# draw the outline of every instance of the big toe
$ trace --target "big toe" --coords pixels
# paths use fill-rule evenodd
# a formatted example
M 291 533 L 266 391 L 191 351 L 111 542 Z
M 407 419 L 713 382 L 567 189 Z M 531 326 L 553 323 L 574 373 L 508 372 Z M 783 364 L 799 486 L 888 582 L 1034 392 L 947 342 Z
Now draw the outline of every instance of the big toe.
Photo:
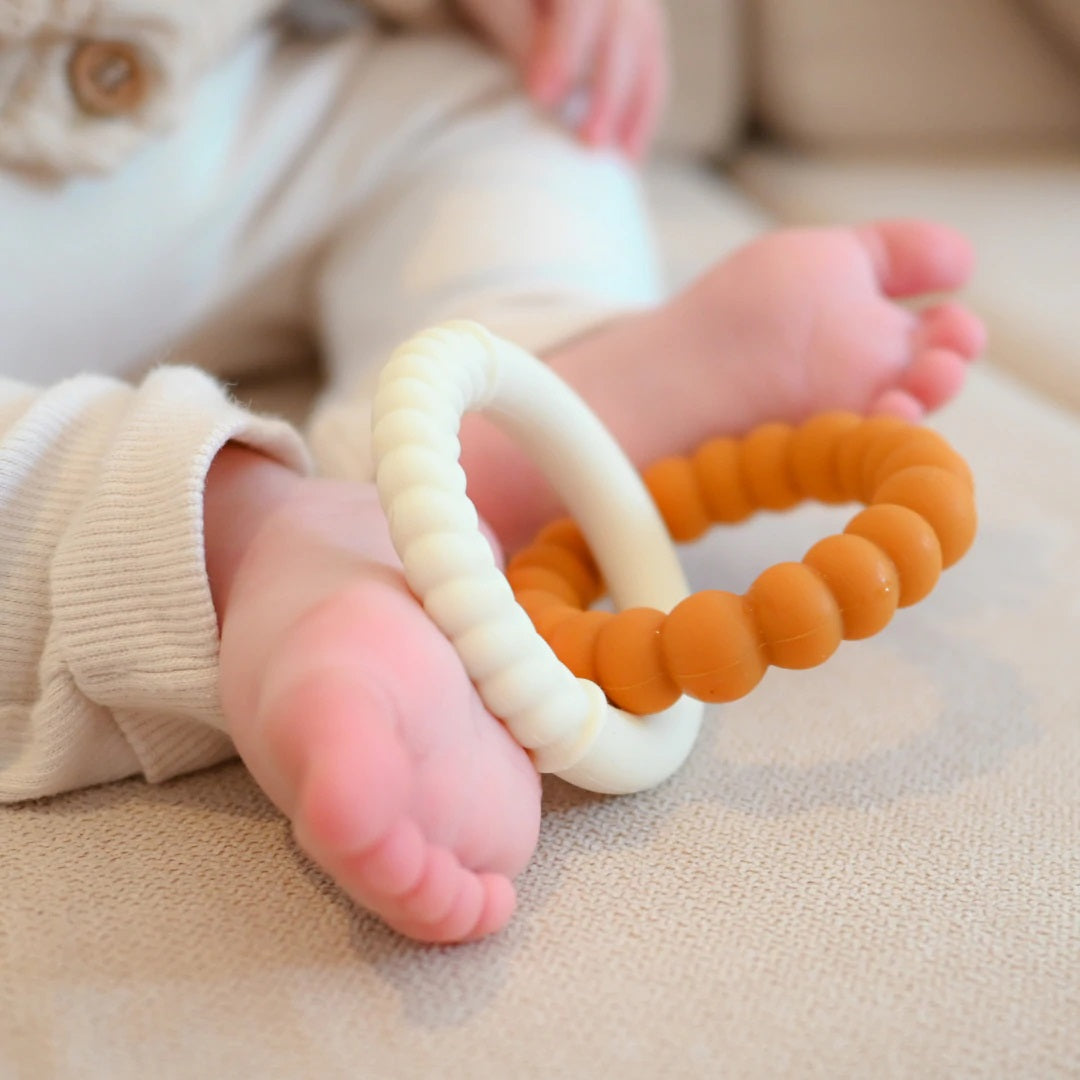
M 873 263 L 882 291 L 889 297 L 910 297 L 926 293 L 954 290 L 963 286 L 971 275 L 974 259 L 971 245 L 963 235 L 948 226 L 920 219 L 896 219 L 862 225 L 857 232 Z

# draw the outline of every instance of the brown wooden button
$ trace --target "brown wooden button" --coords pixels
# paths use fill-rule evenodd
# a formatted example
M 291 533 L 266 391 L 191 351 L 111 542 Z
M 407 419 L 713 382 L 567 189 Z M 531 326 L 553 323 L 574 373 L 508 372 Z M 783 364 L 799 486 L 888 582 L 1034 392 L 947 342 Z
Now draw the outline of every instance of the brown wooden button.
M 89 114 L 105 117 L 121 116 L 134 112 L 144 101 L 149 89 L 148 73 L 137 49 L 129 43 L 121 41 L 86 41 L 76 47 L 71 56 L 68 67 L 69 82 L 73 93 L 81 108 Z

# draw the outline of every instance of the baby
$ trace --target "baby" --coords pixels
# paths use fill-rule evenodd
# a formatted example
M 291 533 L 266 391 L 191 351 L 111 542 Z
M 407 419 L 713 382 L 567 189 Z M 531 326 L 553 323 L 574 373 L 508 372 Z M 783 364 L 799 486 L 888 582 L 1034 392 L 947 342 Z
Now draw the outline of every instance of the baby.
M 353 899 L 417 940 L 473 940 L 504 927 L 515 905 L 514 881 L 537 845 L 541 787 L 527 755 L 484 708 L 453 651 L 405 587 L 372 486 L 366 438 L 373 377 L 396 340 L 447 316 L 471 317 L 540 354 L 586 400 L 638 465 L 774 418 L 794 421 L 828 407 L 919 417 L 954 396 L 983 340 L 980 322 L 956 302 L 912 312 L 894 300 L 961 288 L 972 269 L 968 244 L 945 226 L 909 221 L 770 234 L 730 256 L 677 296 L 660 302 L 632 167 L 654 130 L 666 79 L 662 13 L 654 0 L 457 0 L 453 11 L 433 0 L 380 0 L 378 14 L 437 28 L 403 36 L 362 21 L 323 41 L 294 41 L 266 19 L 280 6 L 272 0 L 128 6 L 11 0 L 0 16 L 0 197 L 6 237 L 0 322 L 0 800 L 32 798 L 140 772 L 155 781 L 220 760 L 237 749 L 260 786 L 291 821 L 298 842 Z M 164 349 L 229 377 L 249 363 L 273 360 L 306 332 L 316 337 L 329 382 L 305 443 L 283 423 L 248 413 L 192 366 L 157 367 L 135 385 L 118 380 Z M 559 509 L 553 493 L 515 447 L 483 417 L 467 416 L 460 434 L 471 496 L 503 549 L 514 548 Z

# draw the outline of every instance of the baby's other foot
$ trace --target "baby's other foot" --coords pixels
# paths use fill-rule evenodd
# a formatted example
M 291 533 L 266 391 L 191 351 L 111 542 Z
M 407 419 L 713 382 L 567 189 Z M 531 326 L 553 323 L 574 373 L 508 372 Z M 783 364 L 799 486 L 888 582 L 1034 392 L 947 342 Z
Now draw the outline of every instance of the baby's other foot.
M 728 397 L 733 384 L 745 411 L 742 428 L 773 418 L 796 422 L 817 411 L 842 407 L 864 413 L 887 412 L 913 420 L 947 402 L 961 389 L 968 363 L 983 349 L 985 334 L 980 320 L 958 302 L 943 302 L 917 311 L 895 302 L 958 289 L 970 278 L 973 260 L 969 243 L 952 229 L 929 222 L 900 220 L 868 224 L 860 227 L 780 230 L 753 242 L 710 271 L 672 304 L 700 356 L 712 345 L 709 363 L 699 365 L 700 375 Z
M 452 942 L 481 937 L 505 926 L 516 903 L 512 881 L 535 850 L 539 821 L 539 780 L 530 760 L 501 724 L 485 710 L 454 651 L 407 590 L 391 550 L 384 520 L 373 491 L 328 481 L 299 481 L 248 542 L 227 590 L 220 589 L 222 698 L 235 744 L 256 780 L 291 821 L 298 844 L 355 900 L 402 933 L 423 941 Z
M 981 321 L 959 302 L 943 301 L 919 311 L 897 302 L 960 289 L 971 274 L 972 252 L 966 240 L 952 229 L 924 221 L 891 221 L 861 226 L 778 230 L 745 245 L 664 305 L 610 322 L 555 349 L 547 358 L 552 368 L 582 396 L 639 468 L 669 455 L 693 453 L 704 441 L 719 436 L 739 436 L 767 421 L 800 422 L 817 412 L 844 409 L 860 413 L 889 413 L 913 420 L 949 401 L 961 388 L 969 362 L 982 350 L 985 335 Z M 509 550 L 526 543 L 542 522 L 559 512 L 559 500 L 539 472 L 512 441 L 484 417 L 469 416 L 462 425 L 463 458 L 474 502 Z

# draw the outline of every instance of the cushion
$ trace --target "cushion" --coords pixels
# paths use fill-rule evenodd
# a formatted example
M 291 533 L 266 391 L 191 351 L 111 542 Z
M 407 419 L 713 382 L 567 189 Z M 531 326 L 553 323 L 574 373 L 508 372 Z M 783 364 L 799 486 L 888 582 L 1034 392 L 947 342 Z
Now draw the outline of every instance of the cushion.
M 761 0 L 756 6 L 756 111 L 770 133 L 809 149 L 875 148 L 1016 146 L 1043 143 L 1074 144 L 1080 134 L 1080 67 L 1063 54 L 1056 34 L 1014 0 L 905 0 Z M 1070 0 L 1046 0 L 1075 24 L 1078 6 Z
M 1058 38 L 1059 47 L 1074 64 L 1080 56 L 1080 7 L 1072 0 L 1020 0 L 1034 16 L 1043 20 L 1046 32 Z
M 671 91 L 658 143 L 665 149 L 700 155 L 726 154 L 732 151 L 743 131 L 748 101 L 746 78 L 747 33 L 743 11 L 745 0 L 665 0 L 671 49 L 672 78 Z

